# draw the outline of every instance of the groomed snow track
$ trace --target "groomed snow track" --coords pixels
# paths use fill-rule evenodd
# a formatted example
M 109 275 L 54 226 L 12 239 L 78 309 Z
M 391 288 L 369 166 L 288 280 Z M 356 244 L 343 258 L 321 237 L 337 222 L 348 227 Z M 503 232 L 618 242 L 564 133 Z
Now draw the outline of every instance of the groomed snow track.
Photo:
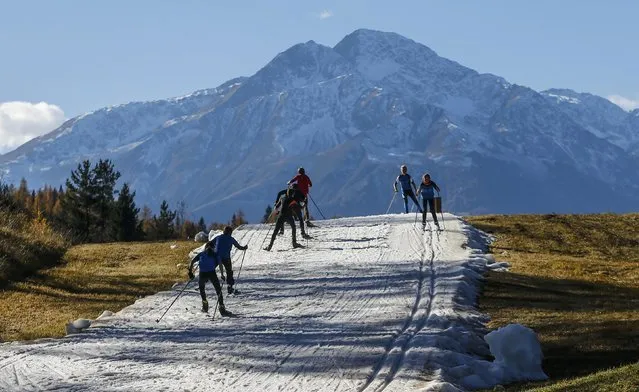
M 61 339 L 46 339 L 28 343 L 9 343 L 0 345 L 0 391 L 54 390 L 75 391 L 97 390 L 104 391 L 367 391 L 448 390 L 476 385 L 481 378 L 474 363 L 484 362 L 489 350 L 483 340 L 485 318 L 475 310 L 478 281 L 485 264 L 477 232 L 452 215 L 445 215 L 446 231 L 423 230 L 413 214 L 334 219 L 316 222 L 320 227 L 308 229 L 313 237 L 306 249 L 291 249 L 290 232 L 278 237 L 271 253 L 260 249 L 268 230 L 266 225 L 246 225 L 234 233 L 238 241 L 250 245 L 236 286 L 243 294 L 224 298 L 228 309 L 238 315 L 235 319 L 200 313 L 200 298 L 194 287 L 188 288 L 159 324 L 155 322 L 182 286 L 140 300 L 111 317 L 99 320 L 87 331 Z M 234 268 L 237 275 L 242 254 L 236 251 Z M 216 296 L 209 285 L 207 289 L 210 299 Z

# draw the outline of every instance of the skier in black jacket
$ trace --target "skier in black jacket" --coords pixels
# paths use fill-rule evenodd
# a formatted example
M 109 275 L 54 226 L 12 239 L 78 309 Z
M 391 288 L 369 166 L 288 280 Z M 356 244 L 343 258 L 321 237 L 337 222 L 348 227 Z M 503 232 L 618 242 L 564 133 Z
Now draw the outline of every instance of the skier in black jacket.
M 282 197 L 288 193 L 289 189 L 292 189 L 292 197 L 295 202 L 291 207 L 294 215 L 298 220 L 300 225 L 300 229 L 302 237 L 306 239 L 312 238 L 305 232 L 305 228 L 303 216 L 303 208 L 306 202 L 306 198 L 299 188 L 297 184 L 291 184 L 290 188 L 280 191 L 277 195 L 275 201 L 276 206 L 281 197 Z M 278 234 L 283 236 L 284 232 L 284 226 L 282 225 Z
M 276 211 L 279 207 L 279 213 L 271 239 L 270 244 L 263 250 L 270 251 L 280 229 L 283 228 L 285 222 L 288 222 L 292 230 L 292 244 L 293 248 L 297 248 L 304 247 L 296 242 L 296 229 L 293 217 L 293 209 L 296 208 L 295 205 L 299 206 L 299 202 L 295 198 L 295 189 L 289 188 L 284 195 L 279 198 L 276 207 Z

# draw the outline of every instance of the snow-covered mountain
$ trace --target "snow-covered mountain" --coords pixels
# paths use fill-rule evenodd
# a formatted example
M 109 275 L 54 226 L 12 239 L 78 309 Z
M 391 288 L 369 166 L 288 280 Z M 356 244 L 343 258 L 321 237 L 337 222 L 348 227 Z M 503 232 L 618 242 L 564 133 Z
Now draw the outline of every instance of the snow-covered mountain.
M 490 74 L 482 74 L 440 56 L 427 47 L 394 33 L 357 29 L 332 48 L 311 41 L 294 46 L 281 53 L 251 77 L 232 80 L 215 89 L 203 90 L 184 97 L 150 102 L 139 102 L 101 109 L 73 119 L 47 135 L 37 138 L 0 158 L 0 167 L 14 183 L 25 176 L 31 185 L 61 184 L 82 159 L 110 158 L 137 193 L 137 201 L 156 208 L 163 198 L 173 204 L 184 199 L 194 215 L 227 220 L 233 210 L 241 208 L 255 221 L 299 166 L 304 166 L 315 184 L 311 195 L 326 216 L 384 213 L 393 195 L 391 186 L 403 162 L 416 180 L 428 171 L 441 187 L 445 209 L 462 213 L 487 213 L 625 211 L 639 208 L 639 111 L 628 113 L 601 97 L 564 90 L 535 91 Z

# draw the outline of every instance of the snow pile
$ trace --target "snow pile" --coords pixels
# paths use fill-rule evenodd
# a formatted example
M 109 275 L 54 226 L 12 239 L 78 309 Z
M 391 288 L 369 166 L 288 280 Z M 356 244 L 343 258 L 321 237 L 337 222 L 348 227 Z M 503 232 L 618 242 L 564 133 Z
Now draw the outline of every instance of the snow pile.
M 195 235 L 194 240 L 196 242 L 206 242 L 208 237 L 207 233 L 206 233 L 202 231 Z
M 506 383 L 523 380 L 544 380 L 548 379 L 541 366 L 543 358 L 541 347 L 535 332 L 531 329 L 520 324 L 510 324 L 487 334 L 484 339 L 489 344 L 490 350 L 496 360 L 493 363 L 493 373 L 501 373 L 502 382 Z
M 81 332 L 81 331 L 90 327 L 92 323 L 92 321 L 87 319 L 78 319 L 74 321 L 66 324 L 65 329 L 67 335 L 76 333 Z
M 223 232 L 222 230 L 211 230 L 208 235 L 208 241 L 210 241 L 214 239 L 216 237 L 224 233 Z

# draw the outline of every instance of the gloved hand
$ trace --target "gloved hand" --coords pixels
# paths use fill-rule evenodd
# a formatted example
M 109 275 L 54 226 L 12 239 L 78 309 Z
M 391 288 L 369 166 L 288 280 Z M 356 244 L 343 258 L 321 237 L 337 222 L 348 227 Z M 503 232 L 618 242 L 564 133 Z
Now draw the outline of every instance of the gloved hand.
M 192 271 L 192 270 L 189 269 L 188 272 L 188 276 L 190 280 L 193 280 L 194 279 L 194 275 Z
M 248 244 L 244 246 L 242 250 L 246 251 L 248 248 Z
M 398 189 L 396 188 L 394 188 L 394 192 L 397 193 L 398 191 Z

